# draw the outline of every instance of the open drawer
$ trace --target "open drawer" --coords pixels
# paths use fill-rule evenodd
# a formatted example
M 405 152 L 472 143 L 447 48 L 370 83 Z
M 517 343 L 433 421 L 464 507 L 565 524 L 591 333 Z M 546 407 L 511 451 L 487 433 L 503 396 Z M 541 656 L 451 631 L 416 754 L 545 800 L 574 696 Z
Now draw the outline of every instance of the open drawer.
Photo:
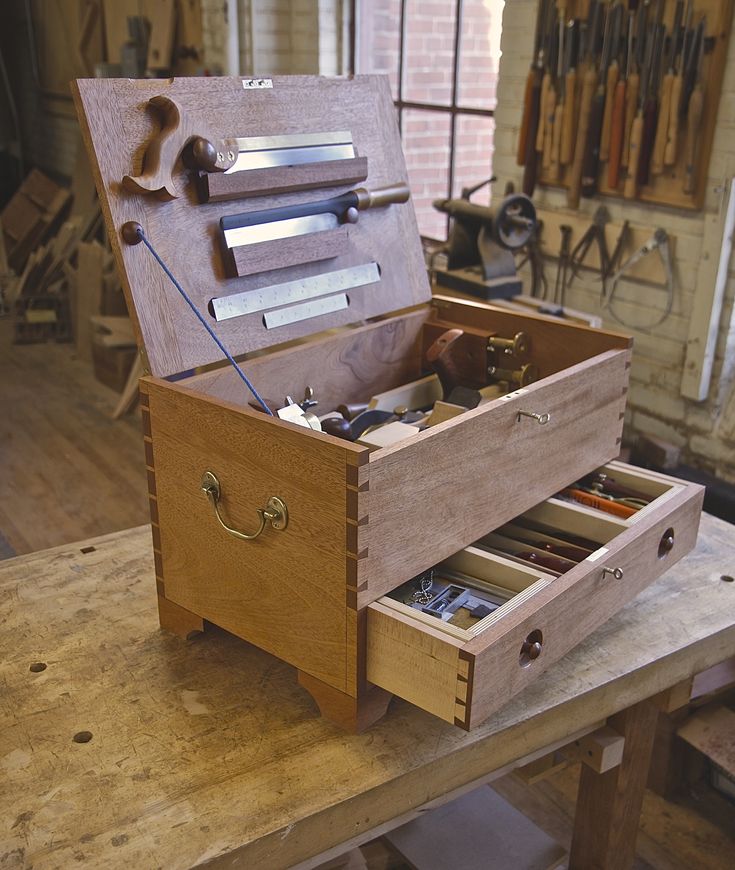
M 371 604 L 368 609 L 367 680 L 466 730 L 476 726 L 509 700 L 695 546 L 704 488 L 614 461 L 599 471 L 614 482 L 641 495 L 641 507 L 625 518 L 554 496 L 440 564 L 431 579 L 447 601 L 458 594 L 457 587 L 470 586 L 470 607 L 446 619 L 453 605 L 440 605 L 431 612 L 417 604 L 423 587 L 418 579 Z

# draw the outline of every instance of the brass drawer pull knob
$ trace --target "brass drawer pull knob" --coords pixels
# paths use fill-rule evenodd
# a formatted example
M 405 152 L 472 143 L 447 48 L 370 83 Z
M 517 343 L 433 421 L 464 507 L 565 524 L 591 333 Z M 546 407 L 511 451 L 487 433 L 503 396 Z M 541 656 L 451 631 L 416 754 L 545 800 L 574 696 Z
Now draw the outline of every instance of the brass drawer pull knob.
M 240 540 L 250 541 L 256 539 L 264 530 L 268 521 L 275 530 L 285 530 L 288 524 L 288 512 L 286 504 L 278 496 L 273 496 L 269 499 L 265 509 L 256 509 L 260 521 L 258 529 L 251 535 L 232 528 L 225 523 L 220 513 L 219 506 L 221 495 L 221 486 L 218 479 L 214 473 L 208 471 L 202 476 L 201 488 L 209 500 L 214 510 L 216 518 L 221 526 L 227 533 Z
M 549 413 L 536 413 L 520 410 L 519 409 L 517 416 L 517 422 L 520 422 L 522 417 L 527 417 L 536 420 L 541 425 L 545 425 L 549 423 L 551 418 Z
M 610 574 L 617 580 L 623 579 L 624 573 L 621 568 L 615 568 L 603 567 L 603 578 Z

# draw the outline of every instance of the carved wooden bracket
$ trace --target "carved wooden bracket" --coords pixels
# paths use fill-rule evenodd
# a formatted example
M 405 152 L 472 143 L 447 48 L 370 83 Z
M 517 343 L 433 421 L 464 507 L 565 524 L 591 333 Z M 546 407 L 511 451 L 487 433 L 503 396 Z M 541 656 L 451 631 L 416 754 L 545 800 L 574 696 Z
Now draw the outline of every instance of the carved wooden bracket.
M 202 136 L 176 102 L 168 96 L 158 95 L 150 99 L 148 103 L 161 117 L 161 128 L 148 145 L 144 155 L 142 172 L 139 176 L 125 175 L 122 181 L 123 188 L 129 192 L 155 197 L 164 201 L 175 199 L 179 195 L 172 176 L 176 162 L 186 149 L 185 159 L 192 167 L 209 172 L 224 172 L 235 164 L 238 153 L 237 142 L 233 139 L 212 139 Z

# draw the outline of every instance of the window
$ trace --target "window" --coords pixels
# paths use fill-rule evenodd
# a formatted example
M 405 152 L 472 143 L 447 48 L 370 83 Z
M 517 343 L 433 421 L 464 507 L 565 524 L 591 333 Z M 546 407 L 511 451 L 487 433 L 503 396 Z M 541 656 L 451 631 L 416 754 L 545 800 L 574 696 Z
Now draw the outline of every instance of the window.
M 424 237 L 446 240 L 448 219 L 431 207 L 434 199 L 459 196 L 463 187 L 473 186 L 491 176 L 496 96 L 502 17 L 505 0 L 361 0 L 357 7 L 357 71 L 388 74 L 391 83 L 420 231 Z M 488 201 L 489 191 L 475 196 L 476 201 Z

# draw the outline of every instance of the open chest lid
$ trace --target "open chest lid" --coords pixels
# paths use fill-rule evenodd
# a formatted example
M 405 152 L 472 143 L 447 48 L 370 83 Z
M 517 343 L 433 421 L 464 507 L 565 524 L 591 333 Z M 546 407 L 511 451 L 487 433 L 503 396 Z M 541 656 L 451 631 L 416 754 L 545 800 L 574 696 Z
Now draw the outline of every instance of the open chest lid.
M 387 79 L 376 75 L 331 80 L 313 75 L 254 80 L 234 77 L 159 80 L 77 79 L 73 91 L 112 246 L 139 341 L 152 374 L 164 377 L 224 359 L 222 354 L 144 244 L 126 243 L 123 226 L 135 221 L 229 352 L 236 356 L 429 301 L 430 292 L 413 205 L 402 196 L 382 189 L 407 185 L 407 174 Z

